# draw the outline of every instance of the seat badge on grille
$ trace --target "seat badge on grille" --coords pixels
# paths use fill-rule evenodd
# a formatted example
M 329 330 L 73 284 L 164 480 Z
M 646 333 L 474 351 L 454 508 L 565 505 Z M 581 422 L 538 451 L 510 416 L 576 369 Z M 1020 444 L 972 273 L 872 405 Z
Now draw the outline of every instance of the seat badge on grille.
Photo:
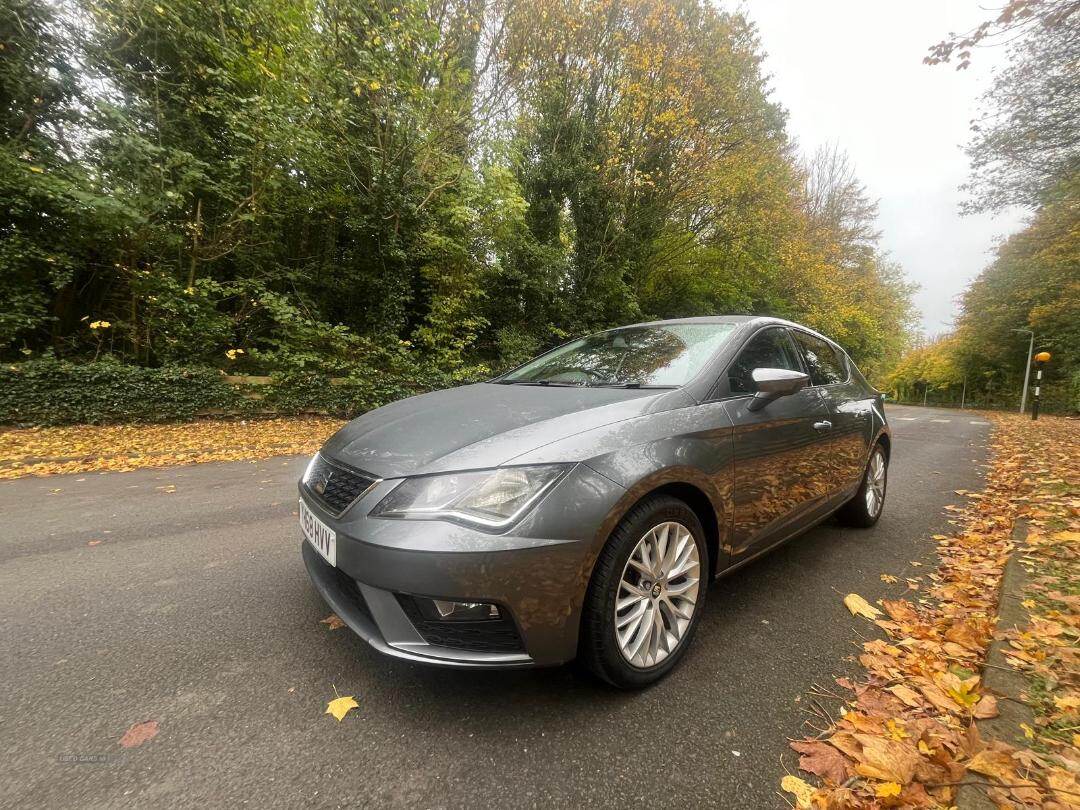
M 312 483 L 312 489 L 320 495 L 324 495 L 326 488 L 334 474 L 333 471 L 327 470 L 317 472 L 315 480 Z

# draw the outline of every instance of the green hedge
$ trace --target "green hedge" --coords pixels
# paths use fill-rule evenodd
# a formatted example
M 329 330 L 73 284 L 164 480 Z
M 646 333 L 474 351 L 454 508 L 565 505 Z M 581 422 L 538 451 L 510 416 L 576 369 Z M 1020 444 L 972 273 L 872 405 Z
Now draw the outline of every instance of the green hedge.
M 264 409 L 284 414 L 315 412 L 349 418 L 392 401 L 400 399 L 423 390 L 417 382 L 385 373 L 367 371 L 344 378 L 335 378 L 333 382 L 327 377 L 318 374 L 302 373 L 275 375 L 273 384 L 260 386 L 258 390 L 264 397 L 258 404 Z
M 147 368 L 120 364 L 111 361 L 79 364 L 48 358 L 0 366 L 0 424 L 30 426 L 95 423 L 184 420 L 206 413 L 224 413 L 230 415 L 320 413 L 347 418 L 424 389 L 417 380 L 360 368 L 347 378 L 335 379 L 312 373 L 279 374 L 268 385 L 230 385 L 220 370 L 202 367 L 179 367 Z

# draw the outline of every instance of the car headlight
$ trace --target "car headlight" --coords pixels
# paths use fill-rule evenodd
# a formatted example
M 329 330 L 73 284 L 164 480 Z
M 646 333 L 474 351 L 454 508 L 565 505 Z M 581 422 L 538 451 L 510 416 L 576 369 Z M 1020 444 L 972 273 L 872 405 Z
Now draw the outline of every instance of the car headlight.
M 408 519 L 435 519 L 455 521 L 490 529 L 506 528 L 520 518 L 569 468 L 565 465 L 545 465 L 500 468 L 489 470 L 433 475 L 406 479 L 388 494 L 369 514 L 373 517 Z

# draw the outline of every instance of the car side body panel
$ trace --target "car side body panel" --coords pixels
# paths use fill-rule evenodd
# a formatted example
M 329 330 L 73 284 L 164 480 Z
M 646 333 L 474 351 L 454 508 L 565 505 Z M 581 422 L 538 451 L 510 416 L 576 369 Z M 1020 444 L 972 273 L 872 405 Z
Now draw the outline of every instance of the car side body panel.
M 828 434 L 815 427 L 829 420 L 829 410 L 816 388 L 805 388 L 796 394 L 775 401 L 758 411 L 748 409 L 754 398 L 745 396 L 723 402 L 734 425 L 733 444 L 734 512 L 729 553 L 734 564 L 765 549 L 782 537 L 799 530 L 834 496 L 835 479 Z

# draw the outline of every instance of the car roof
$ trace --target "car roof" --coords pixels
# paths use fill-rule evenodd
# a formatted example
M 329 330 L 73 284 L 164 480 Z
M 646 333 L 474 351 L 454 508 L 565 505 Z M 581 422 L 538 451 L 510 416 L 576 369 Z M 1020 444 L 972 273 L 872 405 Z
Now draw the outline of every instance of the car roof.
M 823 339 L 844 351 L 837 342 L 815 330 L 802 324 L 773 316 L 745 315 L 712 315 L 683 318 L 659 320 L 628 325 L 612 328 L 617 329 L 650 326 L 657 326 L 687 324 L 730 324 L 742 326 L 747 325 L 763 325 L 770 324 L 797 328 Z
M 740 325 L 754 322 L 782 324 L 792 326 L 799 326 L 804 329 L 808 328 L 786 320 L 770 316 L 746 315 L 711 315 L 704 316 L 658 320 L 627 325 L 614 328 L 627 328 L 649 326 L 658 326 L 684 324 L 736 324 Z

